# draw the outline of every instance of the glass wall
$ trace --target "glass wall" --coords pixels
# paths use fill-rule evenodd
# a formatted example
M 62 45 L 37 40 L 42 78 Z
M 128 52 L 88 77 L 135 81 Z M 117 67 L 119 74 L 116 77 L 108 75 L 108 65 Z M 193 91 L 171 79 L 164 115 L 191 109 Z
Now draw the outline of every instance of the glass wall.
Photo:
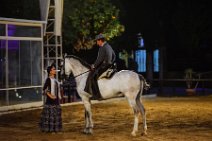
M 39 87 L 37 88 L 29 88 L 17 89 L 5 91 L 0 91 L 0 106 L 3 106 L 8 105 L 8 102 L 4 99 L 7 99 L 7 95 L 5 94 L 9 94 L 8 95 L 9 105 L 20 104 L 28 103 L 32 102 L 41 101 L 41 94 L 42 89 Z
M 12 25 L 14 24 L 8 24 L 8 36 L 19 37 L 40 37 L 41 33 L 40 27 L 26 26 Z
M 5 78 L 6 74 L 6 69 L 5 71 L 6 65 L 6 57 L 5 59 L 6 55 L 6 41 L 4 40 L 0 40 L 0 88 L 5 88 L 6 86 L 6 76 Z
M 41 42 L 39 41 L 28 41 L 12 40 L 8 40 L 8 72 L 9 88 L 36 85 L 41 85 L 41 59 Z
M 6 32 L 5 34 L 5 24 L 0 24 L 0 36 L 5 36 Z
M 35 24 L 29 23 L 29 26 L 27 23 L 13 22 L 2 22 L 2 24 L 0 19 L 0 106 L 18 104 L 22 103 L 26 103 L 36 101 L 41 101 L 42 95 L 41 96 L 42 80 L 42 59 L 43 61 L 42 54 L 43 47 L 42 39 L 43 41 L 42 34 L 42 24 Z

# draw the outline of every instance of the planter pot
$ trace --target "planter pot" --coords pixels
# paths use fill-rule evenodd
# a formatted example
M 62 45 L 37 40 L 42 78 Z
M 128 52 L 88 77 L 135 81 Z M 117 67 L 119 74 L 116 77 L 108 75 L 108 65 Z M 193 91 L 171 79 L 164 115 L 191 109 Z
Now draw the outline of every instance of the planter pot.
M 186 94 L 190 96 L 191 96 L 196 94 L 196 90 L 194 89 L 186 89 Z

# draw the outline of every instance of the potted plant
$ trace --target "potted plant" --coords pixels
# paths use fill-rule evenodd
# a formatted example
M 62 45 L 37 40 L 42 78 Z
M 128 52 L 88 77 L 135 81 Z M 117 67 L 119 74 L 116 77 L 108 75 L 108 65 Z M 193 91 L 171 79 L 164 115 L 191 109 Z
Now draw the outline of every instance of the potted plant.
M 194 88 L 193 82 L 194 84 L 193 78 L 194 80 L 195 73 L 192 68 L 189 68 L 185 70 L 185 78 L 187 87 L 186 90 L 187 95 L 194 95 L 196 92 L 196 86 L 197 86 L 196 84 Z

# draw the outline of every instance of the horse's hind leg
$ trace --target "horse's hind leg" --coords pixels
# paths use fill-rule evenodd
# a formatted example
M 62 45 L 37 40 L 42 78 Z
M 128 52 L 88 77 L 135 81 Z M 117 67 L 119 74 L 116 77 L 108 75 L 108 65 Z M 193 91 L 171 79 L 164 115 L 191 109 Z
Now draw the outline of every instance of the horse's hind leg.
M 137 106 L 135 106 L 133 107 L 134 113 L 134 124 L 133 131 L 130 133 L 134 136 L 136 136 L 136 134 L 138 130 L 139 116 L 139 112 Z
M 139 110 L 136 104 L 135 99 L 128 99 L 128 101 L 134 112 L 134 124 L 133 131 L 131 133 L 132 136 L 136 136 L 136 134 L 138 130 L 139 115 Z
M 136 100 L 136 102 L 140 112 L 141 112 L 143 121 L 143 129 L 144 133 L 143 131 L 142 136 L 143 134 L 146 135 L 147 133 L 147 127 L 146 118 L 146 114 L 145 109 L 142 103 L 141 102 L 140 97 L 137 97 Z

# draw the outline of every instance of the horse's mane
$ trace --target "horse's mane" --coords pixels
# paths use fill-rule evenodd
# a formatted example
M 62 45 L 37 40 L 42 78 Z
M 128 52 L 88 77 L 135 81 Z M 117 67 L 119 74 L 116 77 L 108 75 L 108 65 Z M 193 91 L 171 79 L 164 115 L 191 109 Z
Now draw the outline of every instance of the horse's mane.
M 80 61 L 81 64 L 87 68 L 91 69 L 90 68 L 90 64 L 87 63 L 87 62 L 80 58 L 76 56 L 72 55 L 69 55 L 64 58 L 73 58 L 79 61 Z

